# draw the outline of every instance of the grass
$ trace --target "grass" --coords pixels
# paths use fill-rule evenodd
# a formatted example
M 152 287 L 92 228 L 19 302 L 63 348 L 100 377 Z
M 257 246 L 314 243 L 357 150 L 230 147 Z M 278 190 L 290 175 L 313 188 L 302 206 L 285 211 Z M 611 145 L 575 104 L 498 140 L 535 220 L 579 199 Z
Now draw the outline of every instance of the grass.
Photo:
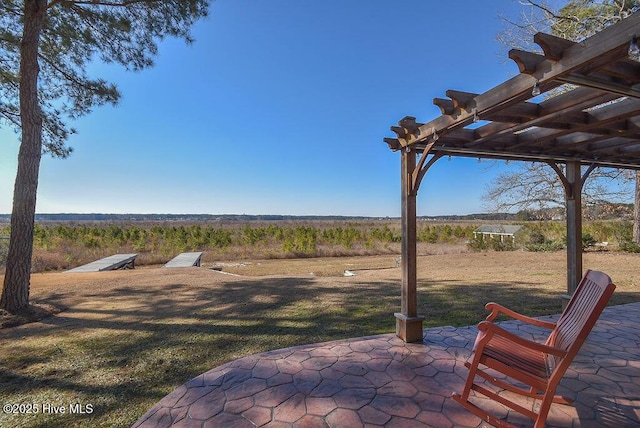
M 32 301 L 68 308 L 62 312 L 41 322 L 0 330 L 0 402 L 5 403 L 30 403 L 66 406 L 67 414 L 12 415 L 0 413 L 0 426 L 25 427 L 129 426 L 165 395 L 188 380 L 212 368 L 242 356 L 300 344 L 392 332 L 396 329 L 393 315 L 400 307 L 400 270 L 395 267 L 395 256 L 280 260 L 256 260 L 222 268 L 243 276 L 226 275 L 203 268 L 172 269 L 150 268 L 92 274 L 45 273 L 32 276 Z M 565 291 L 565 255 L 561 253 L 488 253 L 428 255 L 419 257 L 419 313 L 426 315 L 425 327 L 448 325 L 460 326 L 478 323 L 485 315 L 483 304 L 493 299 L 533 316 L 560 312 L 559 294 Z M 640 301 L 640 286 L 636 271 L 640 255 L 596 253 L 585 255 L 585 266 L 607 271 L 618 285 L 613 304 Z M 92 405 L 91 414 L 68 414 L 69 404 Z M 342 277 L 344 269 L 352 269 L 357 276 Z

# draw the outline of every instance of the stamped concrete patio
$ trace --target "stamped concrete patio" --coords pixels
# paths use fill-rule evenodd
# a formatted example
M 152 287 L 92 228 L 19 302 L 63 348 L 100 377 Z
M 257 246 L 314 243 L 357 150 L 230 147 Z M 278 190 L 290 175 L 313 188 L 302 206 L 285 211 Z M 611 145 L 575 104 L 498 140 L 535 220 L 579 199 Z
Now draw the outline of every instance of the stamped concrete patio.
M 459 406 L 449 398 L 453 391 L 461 391 L 467 372 L 464 363 L 470 353 L 477 330 L 475 326 L 459 328 L 444 327 L 425 330 L 423 344 L 407 344 L 390 334 L 294 347 L 245 357 L 213 369 L 193 379 L 166 396 L 135 423 L 134 427 L 375 427 L 479 427 L 488 425 Z M 640 427 L 640 303 L 607 307 L 561 383 L 558 392 L 576 399 L 572 405 L 553 404 L 547 421 L 550 427 Z M 492 406 L 510 422 L 518 426 L 532 426 L 528 419 L 506 411 L 502 406 L 477 399 L 477 403 Z M 541 330 L 513 321 L 505 321 L 501 326 L 536 339 Z

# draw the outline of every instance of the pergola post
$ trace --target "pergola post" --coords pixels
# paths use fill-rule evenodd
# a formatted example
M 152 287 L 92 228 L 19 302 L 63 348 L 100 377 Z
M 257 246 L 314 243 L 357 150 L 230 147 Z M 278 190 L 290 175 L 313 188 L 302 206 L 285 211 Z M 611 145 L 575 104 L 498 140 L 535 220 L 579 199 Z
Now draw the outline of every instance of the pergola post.
M 422 323 L 425 317 L 417 315 L 417 232 L 416 219 L 417 215 L 416 204 L 417 189 L 413 183 L 413 173 L 416 168 L 416 152 L 406 147 L 401 153 L 401 184 L 402 188 L 401 199 L 402 210 L 401 217 L 402 228 L 401 261 L 402 276 L 401 297 L 401 312 L 394 314 L 396 318 L 396 335 L 406 342 L 422 342 L 423 336 Z
M 567 247 L 567 293 L 569 297 L 573 294 L 582 276 L 582 216 L 581 195 L 583 183 L 583 178 L 581 175 L 581 163 L 574 161 L 566 163 L 566 183 L 565 187 L 566 207 Z

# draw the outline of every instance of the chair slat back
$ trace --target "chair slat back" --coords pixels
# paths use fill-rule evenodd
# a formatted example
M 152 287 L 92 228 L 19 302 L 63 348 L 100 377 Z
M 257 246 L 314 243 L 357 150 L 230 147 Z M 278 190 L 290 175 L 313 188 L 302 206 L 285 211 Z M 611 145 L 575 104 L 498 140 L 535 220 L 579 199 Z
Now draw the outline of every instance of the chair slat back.
M 611 296 L 615 288 L 609 276 L 601 272 L 589 270 L 584 276 L 567 306 L 560 317 L 546 344 L 567 351 L 567 357 L 571 361 L 592 329 Z M 560 362 L 560 358 L 549 357 L 547 361 L 550 371 L 553 371 Z

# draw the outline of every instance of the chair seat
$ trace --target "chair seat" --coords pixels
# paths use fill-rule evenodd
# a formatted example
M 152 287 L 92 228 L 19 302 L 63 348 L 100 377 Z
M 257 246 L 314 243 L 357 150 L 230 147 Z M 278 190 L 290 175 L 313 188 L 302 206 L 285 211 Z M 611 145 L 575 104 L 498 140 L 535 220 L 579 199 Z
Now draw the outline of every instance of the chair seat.
M 531 349 L 497 335 L 494 335 L 486 345 L 480 362 L 490 367 L 494 365 L 486 359 L 490 358 L 509 367 L 511 369 L 529 376 L 534 376 L 544 382 L 548 377 L 545 354 Z

